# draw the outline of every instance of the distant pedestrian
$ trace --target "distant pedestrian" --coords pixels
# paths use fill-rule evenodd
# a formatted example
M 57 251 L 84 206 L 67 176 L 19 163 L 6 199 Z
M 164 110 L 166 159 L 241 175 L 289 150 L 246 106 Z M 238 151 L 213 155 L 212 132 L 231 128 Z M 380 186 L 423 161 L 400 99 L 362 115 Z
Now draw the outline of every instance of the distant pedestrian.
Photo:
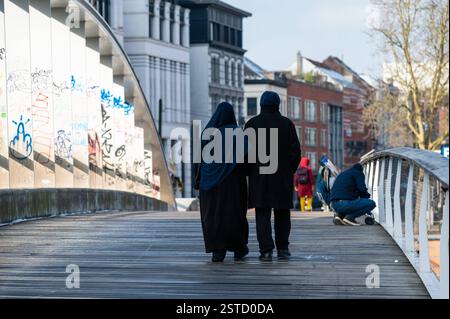
M 331 190 L 330 201 L 331 199 L 331 206 L 336 213 L 335 220 L 335 224 L 357 226 L 361 225 L 355 219 L 359 217 L 372 212 L 376 208 L 376 204 L 371 198 L 365 183 L 365 177 L 363 172 L 363 168 L 361 164 L 357 164 L 338 175 Z
M 299 141 L 294 124 L 287 118 L 281 115 L 279 110 L 280 98 L 276 92 L 265 92 L 261 98 L 261 113 L 247 122 L 246 129 L 253 129 L 258 137 L 261 132 L 265 130 L 266 140 L 266 145 L 256 145 L 256 149 L 264 146 L 265 152 L 276 148 L 278 152 L 277 156 L 278 164 L 276 172 L 272 174 L 261 174 L 260 168 L 267 166 L 258 160 L 256 164 L 249 163 L 249 208 L 255 208 L 257 233 L 260 251 L 260 261 L 271 261 L 274 249 L 276 244 L 279 259 L 286 259 L 290 257 L 289 244 L 289 238 L 291 227 L 290 209 L 293 208 L 293 177 L 298 166 L 301 153 Z M 275 221 L 275 245 L 273 241 L 271 220 L 272 210 L 274 210 Z M 278 145 L 272 145 L 271 134 L 271 129 L 277 130 L 278 139 L 274 141 Z
M 300 208 L 301 212 L 310 211 L 312 210 L 313 193 L 314 177 L 310 165 L 310 161 L 308 157 L 303 157 L 295 175 L 294 181 L 300 202 Z

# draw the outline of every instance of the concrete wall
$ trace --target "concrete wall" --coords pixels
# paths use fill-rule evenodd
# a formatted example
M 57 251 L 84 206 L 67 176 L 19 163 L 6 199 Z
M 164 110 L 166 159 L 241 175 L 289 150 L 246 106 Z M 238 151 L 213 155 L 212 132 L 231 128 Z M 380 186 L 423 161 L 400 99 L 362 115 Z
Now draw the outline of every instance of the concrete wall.
M 13 190 L 0 190 L 0 224 L 9 223 L 16 220 L 47 217 L 70 213 L 95 212 L 107 210 L 124 211 L 161 211 L 168 210 L 168 204 L 161 201 L 134 193 L 117 191 L 103 190 L 69 188 L 67 189 L 35 189 Z

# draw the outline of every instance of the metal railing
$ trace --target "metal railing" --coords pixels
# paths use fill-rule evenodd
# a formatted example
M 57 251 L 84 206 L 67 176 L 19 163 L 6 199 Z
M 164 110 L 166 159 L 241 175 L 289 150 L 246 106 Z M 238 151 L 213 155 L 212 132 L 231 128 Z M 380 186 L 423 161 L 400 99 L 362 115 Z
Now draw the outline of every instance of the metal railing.
M 393 238 L 405 254 L 421 278 L 432 298 L 449 298 L 449 241 L 449 160 L 439 154 L 428 151 L 409 148 L 397 148 L 383 151 L 367 153 L 361 160 L 365 170 L 366 182 L 373 199 L 377 204 L 374 214 L 377 221 Z

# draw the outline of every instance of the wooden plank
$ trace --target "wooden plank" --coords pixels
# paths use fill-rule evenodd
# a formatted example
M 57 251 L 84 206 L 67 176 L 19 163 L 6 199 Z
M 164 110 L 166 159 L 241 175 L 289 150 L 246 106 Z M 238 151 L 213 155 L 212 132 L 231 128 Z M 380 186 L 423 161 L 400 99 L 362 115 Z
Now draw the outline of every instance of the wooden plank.
M 223 264 L 212 264 L 209 256 L 203 253 L 204 249 L 199 213 L 155 212 L 107 213 L 71 216 L 32 221 L 0 228 L 0 297 L 89 298 L 294 298 L 429 298 L 427 291 L 404 255 L 388 234 L 380 227 L 354 227 L 334 226 L 331 222 L 331 216 L 323 213 L 292 214 L 291 248 L 293 256 L 289 262 L 260 263 L 258 259 L 258 247 L 255 234 L 254 216 L 249 213 L 250 227 L 250 255 L 245 262 L 235 262 L 230 255 Z M 80 289 L 67 289 L 65 285 L 66 276 L 65 269 L 70 263 L 80 266 Z M 378 265 L 380 269 L 380 289 L 370 289 L 366 288 L 366 267 L 372 264 Z

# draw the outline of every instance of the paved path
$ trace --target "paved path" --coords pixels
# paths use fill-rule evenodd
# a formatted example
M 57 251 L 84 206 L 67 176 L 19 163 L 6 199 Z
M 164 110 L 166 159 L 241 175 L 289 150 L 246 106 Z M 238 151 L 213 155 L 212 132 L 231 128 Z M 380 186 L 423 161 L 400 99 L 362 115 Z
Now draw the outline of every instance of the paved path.
M 288 262 L 259 263 L 255 235 L 254 217 L 250 217 L 251 233 L 250 244 L 251 254 L 245 262 L 234 262 L 231 253 L 224 264 L 210 264 L 210 256 L 203 253 L 202 235 L 198 213 L 104 213 L 37 220 L 0 228 L 0 297 L 13 297 L 140 298 L 429 298 L 426 290 L 415 272 L 394 242 L 379 226 L 348 227 L 332 225 L 330 215 L 322 213 L 303 214 L 293 213 L 293 228 L 291 238 L 292 259 Z M 69 263 L 80 267 L 80 289 L 66 289 L 66 267 Z M 370 289 L 366 288 L 366 267 L 373 264 L 380 268 L 380 289 Z

